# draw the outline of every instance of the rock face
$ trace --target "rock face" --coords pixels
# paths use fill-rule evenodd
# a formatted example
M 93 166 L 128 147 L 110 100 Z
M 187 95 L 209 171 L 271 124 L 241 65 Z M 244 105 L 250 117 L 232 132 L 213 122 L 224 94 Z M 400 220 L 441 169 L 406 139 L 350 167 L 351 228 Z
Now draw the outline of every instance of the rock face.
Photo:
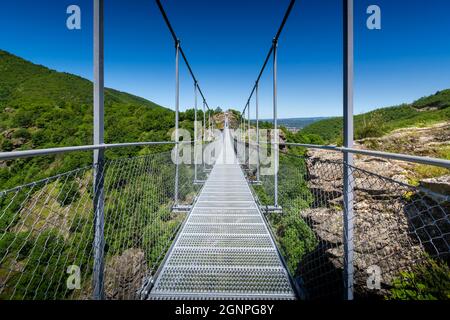
M 379 138 L 367 138 L 358 141 L 358 144 L 362 145 L 366 148 L 375 149 L 380 151 L 393 152 L 408 154 L 413 154 L 423 156 L 440 157 L 437 151 L 438 151 L 440 147 L 450 146 L 450 121 L 439 123 L 434 125 L 421 128 L 416 127 L 399 129 Z
M 145 276 L 146 266 L 145 255 L 143 251 L 139 249 L 126 249 L 121 256 L 114 256 L 111 260 L 107 262 L 105 270 L 105 293 L 107 299 L 124 300 L 137 299 L 137 293 L 141 286 Z
M 397 161 L 393 161 L 371 157 L 355 157 L 352 184 L 354 188 L 353 225 L 354 265 L 355 271 L 354 276 L 356 293 L 361 296 L 376 294 L 383 294 L 399 271 L 407 269 L 424 257 L 424 251 L 433 256 L 447 257 L 450 249 L 444 240 L 445 235 L 450 234 L 449 209 L 445 203 L 439 202 L 422 193 L 418 189 L 405 184 L 405 167 Z M 299 266 L 303 280 L 308 285 L 308 277 L 320 282 L 320 278 L 330 274 L 341 274 L 344 262 L 343 228 L 344 224 L 343 213 L 343 173 L 342 154 L 337 152 L 320 150 L 308 150 L 307 161 L 308 171 L 307 178 L 309 188 L 313 195 L 314 199 L 312 208 L 302 211 L 301 215 L 314 231 L 320 244 L 315 252 L 311 253 Z M 381 268 L 381 291 L 373 291 L 367 287 L 368 269 L 371 265 Z M 422 182 L 427 186 L 441 192 L 447 190 L 449 176 Z M 309 265 L 310 270 L 302 270 L 302 263 Z M 337 281 L 336 286 L 342 286 L 342 282 Z M 327 266 L 327 270 L 320 266 Z M 316 271 L 311 266 L 316 266 Z

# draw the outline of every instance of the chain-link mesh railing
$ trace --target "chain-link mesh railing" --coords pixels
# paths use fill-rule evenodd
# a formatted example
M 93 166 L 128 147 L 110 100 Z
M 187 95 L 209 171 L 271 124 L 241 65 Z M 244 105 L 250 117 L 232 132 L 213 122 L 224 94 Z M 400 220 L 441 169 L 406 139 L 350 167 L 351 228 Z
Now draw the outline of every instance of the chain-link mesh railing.
M 94 254 L 93 167 L 89 166 L 9 190 L 0 193 L 0 299 L 88 299 L 92 297 Z M 138 157 L 106 160 L 100 174 L 104 180 L 104 290 L 106 299 L 136 299 L 145 280 L 155 272 L 186 214 L 171 212 L 174 201 L 175 165 L 172 161 L 170 151 Z M 180 164 L 179 169 L 179 204 L 191 204 L 200 186 L 193 184 L 194 174 L 193 165 Z
M 400 274 L 431 258 L 438 258 L 448 262 L 450 255 L 450 196 L 442 195 L 355 167 L 351 166 L 351 184 L 354 191 L 353 212 L 353 238 L 349 240 L 353 243 L 354 289 L 356 298 L 371 296 L 385 297 L 395 280 Z M 313 299 L 322 298 L 344 298 L 344 238 L 343 161 L 333 161 L 292 155 L 285 150 L 280 153 L 278 179 L 278 199 L 283 213 L 268 210 L 267 217 L 273 229 L 276 240 L 290 270 L 295 276 L 305 298 Z M 261 175 L 258 183 L 251 185 L 262 207 L 273 205 L 274 181 L 273 175 Z M 255 179 L 255 168 L 249 172 L 249 179 Z

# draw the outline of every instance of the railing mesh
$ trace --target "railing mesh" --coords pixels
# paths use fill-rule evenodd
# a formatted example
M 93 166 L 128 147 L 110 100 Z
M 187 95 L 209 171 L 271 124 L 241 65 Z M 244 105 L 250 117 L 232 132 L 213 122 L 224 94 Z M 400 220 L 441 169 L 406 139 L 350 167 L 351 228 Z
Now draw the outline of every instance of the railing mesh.
M 431 258 L 436 258 L 448 263 L 450 259 L 450 196 L 433 193 L 429 190 L 409 185 L 350 165 L 351 185 L 354 190 L 353 213 L 353 238 L 354 292 L 356 298 L 373 297 L 385 297 L 395 280 L 401 273 Z M 278 179 L 278 199 L 283 213 L 268 211 L 267 218 L 273 230 L 276 240 L 290 270 L 296 279 L 304 297 L 310 299 L 344 297 L 344 241 L 343 161 L 333 161 L 292 155 L 285 150 L 280 153 Z M 262 207 L 273 205 L 274 183 L 273 175 L 261 175 L 258 183 L 251 185 Z M 246 156 L 242 167 L 247 170 L 249 180 L 256 180 L 256 166 L 249 163 Z M 380 287 L 375 286 L 373 275 L 378 276 L 379 271 Z
M 90 166 L 9 190 L 0 193 L 0 299 L 92 299 L 94 251 L 93 167 Z M 186 214 L 171 212 L 174 201 L 175 165 L 172 161 L 170 151 L 137 157 L 105 161 L 101 174 L 104 179 L 104 235 L 105 239 L 104 280 L 105 299 L 137 299 L 142 285 L 156 270 Z M 200 186 L 193 184 L 194 174 L 193 165 L 180 164 L 179 169 L 179 204 L 191 204 Z M 79 283 L 71 275 L 77 276 L 79 270 Z

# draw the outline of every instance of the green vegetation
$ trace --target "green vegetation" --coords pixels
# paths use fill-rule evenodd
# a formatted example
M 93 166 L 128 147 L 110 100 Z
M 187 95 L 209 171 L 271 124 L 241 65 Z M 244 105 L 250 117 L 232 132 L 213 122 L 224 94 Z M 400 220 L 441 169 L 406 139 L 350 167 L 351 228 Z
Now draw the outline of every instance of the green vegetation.
M 397 106 L 378 109 L 364 114 L 354 116 L 355 132 L 355 139 L 361 139 L 371 137 L 379 137 L 396 129 L 415 126 L 421 127 L 444 121 L 450 120 L 450 89 L 437 92 L 437 93 L 431 96 L 422 98 L 410 104 L 405 104 Z M 327 144 L 342 144 L 342 130 L 343 124 L 341 117 L 336 117 L 319 121 L 306 126 L 301 132 L 303 134 L 312 134 L 320 136 Z
M 305 177 L 306 173 L 306 166 L 304 158 L 291 155 L 280 154 L 280 163 L 279 180 L 283 182 L 279 184 L 279 202 L 283 210 L 282 214 L 276 213 L 270 214 L 268 218 L 273 229 L 280 249 L 284 257 L 291 273 L 295 275 L 299 263 L 306 254 L 311 252 L 317 246 L 317 240 L 314 233 L 300 215 L 301 210 L 309 208 L 313 201 L 313 197 L 308 188 Z M 262 177 L 262 185 L 253 185 L 254 189 L 261 203 L 265 205 L 273 205 L 273 186 L 272 182 L 273 176 Z
M 25 188 L 16 196 L 12 195 L 0 198 L 0 209 L 2 213 L 0 236 L 0 278 L 8 279 L 6 288 L 0 293 L 0 299 L 54 299 L 76 298 L 76 295 L 90 296 L 92 277 L 93 257 L 92 253 L 94 213 L 93 213 L 91 185 L 92 169 L 83 169 L 75 173 L 68 173 L 59 179 L 38 187 L 31 198 L 26 199 L 26 195 L 30 189 Z M 145 270 L 155 270 L 184 218 L 183 214 L 173 214 L 171 208 L 174 177 L 174 166 L 170 160 L 170 151 L 126 160 L 126 167 L 122 159 L 110 162 L 105 178 L 105 225 L 105 242 L 106 268 L 113 268 L 112 261 L 125 254 L 126 250 L 140 250 L 145 260 Z M 190 183 L 193 179 L 192 167 L 180 166 L 180 184 L 180 203 L 189 203 L 199 187 Z M 67 278 L 66 270 L 69 265 L 80 266 L 82 274 L 82 290 L 74 292 L 66 289 L 65 282 Z M 25 199 L 25 207 L 34 206 L 32 210 L 17 214 L 19 208 Z M 123 267 L 113 271 L 120 274 L 125 272 Z M 108 282 L 113 280 L 112 276 L 107 277 Z
M 413 270 L 400 272 L 400 276 L 395 279 L 389 293 L 385 298 L 389 300 L 450 300 L 450 267 L 444 262 L 428 258 L 424 263 L 414 266 Z
M 62 206 L 66 206 L 71 204 L 79 198 L 79 186 L 77 182 L 75 181 L 67 181 L 69 182 L 62 183 L 61 187 L 59 189 L 59 193 L 57 197 L 58 203 Z
M 420 185 L 420 180 L 424 179 L 440 177 L 441 176 L 450 174 L 450 170 L 442 167 L 433 166 L 429 165 L 421 164 L 417 164 L 412 167 L 411 172 L 406 175 L 410 184 L 416 186 Z M 444 159 L 450 160 L 450 146 L 444 146 L 438 146 L 435 151 L 431 156 Z
M 0 151 L 24 150 L 28 149 L 60 147 L 74 145 L 86 145 L 92 143 L 92 125 L 93 121 L 92 100 L 93 86 L 91 82 L 74 75 L 54 71 L 42 66 L 31 63 L 4 51 L 0 51 L 0 113 Z M 112 143 L 142 141 L 167 141 L 174 126 L 174 112 L 142 98 L 111 89 L 105 89 L 105 143 Z M 6 166 L 0 166 L 0 190 L 9 188 L 88 165 L 92 163 L 92 152 L 78 152 L 69 154 L 8 161 Z M 169 150 L 172 146 L 153 146 L 142 148 L 121 148 L 107 151 L 108 158 L 127 157 L 139 154 L 145 154 Z M 180 127 L 193 131 L 194 110 L 188 110 L 180 115 Z M 198 116 L 201 120 L 204 114 L 199 110 Z
M 77 265 L 81 267 L 83 280 L 81 294 L 89 297 L 92 269 L 93 217 L 92 196 L 92 152 L 77 152 L 68 154 L 7 161 L 0 168 L 0 191 L 59 174 L 63 174 L 60 178 L 21 189 L 18 193 L 13 192 L 0 196 L 0 279 L 8 281 L 0 299 L 11 298 L 63 299 L 73 297 L 65 285 L 67 265 Z M 76 76 L 47 69 L 0 50 L 0 143 L 1 151 L 21 150 L 92 144 L 92 82 Z M 172 146 L 157 146 L 113 149 L 106 152 L 108 166 L 105 179 L 105 240 L 106 265 L 129 249 L 139 249 L 144 251 L 148 271 L 156 267 L 182 220 L 184 215 L 172 215 L 171 210 L 173 191 L 174 172 L 169 150 Z M 111 89 L 105 89 L 105 142 L 110 143 L 144 141 L 169 141 L 174 125 L 174 112 L 141 98 Z M 180 114 L 180 127 L 193 132 L 194 110 L 188 110 Z M 189 202 L 196 187 L 189 183 L 180 185 L 180 201 Z M 192 168 L 180 166 L 180 181 L 192 181 Z M 127 166 L 117 165 L 126 159 Z M 203 119 L 203 113 L 199 110 L 198 118 Z M 135 201 L 126 201 L 131 195 Z

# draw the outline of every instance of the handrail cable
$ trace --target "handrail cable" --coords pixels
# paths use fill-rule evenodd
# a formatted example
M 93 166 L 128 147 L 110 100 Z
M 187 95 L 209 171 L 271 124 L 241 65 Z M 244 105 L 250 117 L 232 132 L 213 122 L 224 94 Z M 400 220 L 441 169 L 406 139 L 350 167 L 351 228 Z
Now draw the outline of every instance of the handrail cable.
M 246 108 L 247 108 L 259 82 L 270 58 L 272 54 L 274 49 L 274 45 L 277 43 L 280 36 L 289 17 L 296 0 L 291 0 L 282 21 L 274 38 L 271 46 L 260 71 L 256 80 L 246 104 L 242 112 L 243 113 L 245 113 Z
M 201 89 L 198 81 L 190 65 L 182 47 L 180 42 L 179 47 L 179 49 L 182 57 L 185 63 L 194 82 L 197 86 L 197 88 L 204 101 L 206 106 L 208 110 L 211 110 Z M 156 0 L 156 2 L 159 8 L 165 22 L 172 36 L 175 43 L 176 44 L 180 41 L 175 32 L 165 11 L 162 5 L 160 0 Z

